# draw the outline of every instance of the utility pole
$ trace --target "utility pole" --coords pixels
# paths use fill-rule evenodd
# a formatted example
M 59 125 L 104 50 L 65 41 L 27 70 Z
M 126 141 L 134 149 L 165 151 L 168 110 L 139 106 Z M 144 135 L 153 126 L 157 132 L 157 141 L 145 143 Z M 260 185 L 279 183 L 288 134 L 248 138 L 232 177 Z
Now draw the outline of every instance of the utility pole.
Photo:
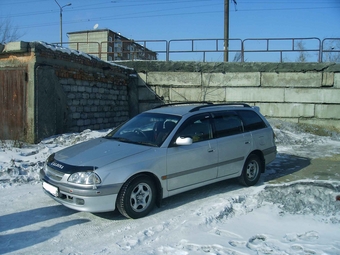
M 224 0 L 224 62 L 228 62 L 228 56 L 229 38 L 229 1 L 231 0 Z

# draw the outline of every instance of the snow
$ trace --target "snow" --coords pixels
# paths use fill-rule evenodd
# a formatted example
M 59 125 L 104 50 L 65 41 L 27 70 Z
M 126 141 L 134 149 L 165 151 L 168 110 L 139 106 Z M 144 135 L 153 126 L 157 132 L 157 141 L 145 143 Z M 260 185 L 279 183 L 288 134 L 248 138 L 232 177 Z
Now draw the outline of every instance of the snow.
M 257 186 L 246 188 L 241 186 L 234 180 L 228 180 L 180 194 L 163 200 L 161 208 L 155 208 L 149 216 L 136 220 L 126 219 L 117 212 L 95 214 L 75 211 L 58 204 L 43 193 L 38 173 L 49 154 L 76 143 L 105 135 L 109 130 L 96 131 L 86 130 L 80 133 L 65 134 L 47 138 L 37 145 L 23 143 L 16 141 L 0 141 L 0 254 L 169 254 L 173 255 L 200 254 L 243 254 L 295 254 L 299 255 L 314 254 L 340 254 L 340 201 L 336 201 L 336 196 L 340 195 L 340 182 L 335 180 L 316 180 L 312 178 L 303 180 L 278 184 L 273 184 L 266 181 L 270 177 L 282 174 L 282 167 L 290 160 L 294 162 L 294 156 L 310 159 L 332 156 L 340 153 L 340 134 L 330 133 L 326 136 L 319 136 L 306 132 L 294 124 L 273 121 L 279 153 L 277 159 L 269 166 Z

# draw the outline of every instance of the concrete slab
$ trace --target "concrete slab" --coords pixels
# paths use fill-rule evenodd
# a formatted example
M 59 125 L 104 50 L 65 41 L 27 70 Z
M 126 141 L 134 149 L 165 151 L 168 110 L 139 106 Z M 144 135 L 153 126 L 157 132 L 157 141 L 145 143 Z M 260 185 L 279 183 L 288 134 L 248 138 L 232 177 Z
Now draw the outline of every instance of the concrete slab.
M 287 72 L 278 73 L 272 72 L 274 73 L 262 73 L 261 82 L 261 86 L 278 87 L 304 87 L 308 88 L 313 87 L 321 87 L 322 81 L 322 74 L 320 73 L 306 73 L 308 72 L 303 73 Z
M 260 107 L 261 111 L 261 113 L 267 116 L 271 116 L 273 118 L 299 118 L 301 117 L 310 118 L 314 117 L 315 114 L 314 109 L 314 104 L 310 104 L 290 103 L 257 103 L 256 105 Z
M 204 86 L 215 87 L 213 86 L 222 87 L 258 87 L 261 85 L 260 80 L 260 72 L 245 72 L 241 73 L 231 72 L 229 73 L 202 73 L 202 83 Z
M 335 73 L 334 76 L 334 88 L 340 88 L 340 73 Z

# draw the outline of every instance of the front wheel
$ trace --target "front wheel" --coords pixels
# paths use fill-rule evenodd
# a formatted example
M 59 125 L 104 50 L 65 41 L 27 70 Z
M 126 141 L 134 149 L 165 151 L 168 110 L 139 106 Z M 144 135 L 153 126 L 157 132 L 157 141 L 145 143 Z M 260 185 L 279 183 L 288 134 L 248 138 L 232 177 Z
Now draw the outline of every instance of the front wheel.
M 140 175 L 126 182 L 119 193 L 117 199 L 117 207 L 119 211 L 123 216 L 134 219 L 140 218 L 145 216 L 151 211 L 154 206 L 155 202 L 156 194 L 155 190 L 156 190 L 154 182 L 148 177 L 144 175 Z
M 242 185 L 247 186 L 251 186 L 255 185 L 258 181 L 263 170 L 263 165 L 261 160 L 258 155 L 252 154 L 247 158 L 247 159 L 244 165 L 242 173 L 238 180 Z

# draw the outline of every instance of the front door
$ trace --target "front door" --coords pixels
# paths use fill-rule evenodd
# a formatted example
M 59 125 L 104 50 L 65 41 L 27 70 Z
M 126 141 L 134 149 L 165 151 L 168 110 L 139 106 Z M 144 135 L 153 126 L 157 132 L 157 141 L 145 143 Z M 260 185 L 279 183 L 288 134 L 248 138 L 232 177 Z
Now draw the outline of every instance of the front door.
M 170 191 L 181 188 L 184 188 L 213 179 L 217 178 L 217 166 L 218 156 L 216 148 L 216 140 L 212 140 L 212 135 L 211 116 L 208 114 L 204 114 L 192 117 L 182 124 L 175 136 L 173 140 L 176 140 L 177 137 L 191 137 L 193 141 L 192 145 L 175 146 L 170 146 L 167 151 L 167 170 L 168 190 Z

